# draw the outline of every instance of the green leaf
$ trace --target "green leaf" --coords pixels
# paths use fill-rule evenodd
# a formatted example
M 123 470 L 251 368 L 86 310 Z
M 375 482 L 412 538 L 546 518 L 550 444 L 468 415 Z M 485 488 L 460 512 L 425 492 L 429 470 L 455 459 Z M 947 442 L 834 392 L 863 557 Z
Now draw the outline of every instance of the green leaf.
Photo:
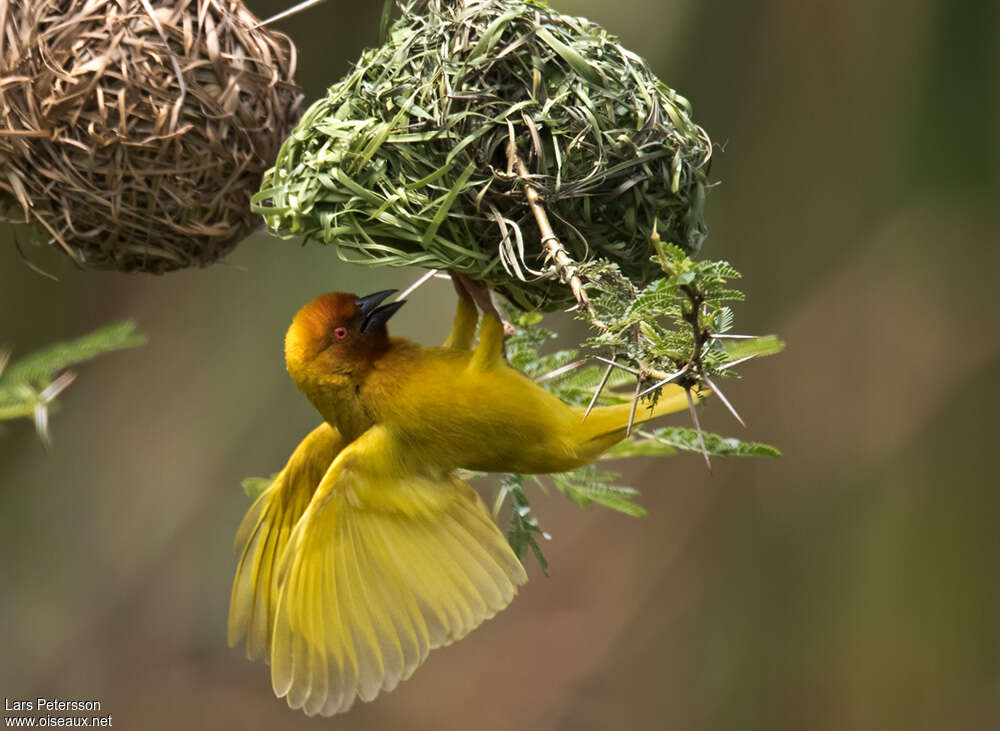
M 145 336 L 137 333 L 134 322 L 127 320 L 106 326 L 87 335 L 65 342 L 50 346 L 20 360 L 6 370 L 0 378 L 0 385 L 27 383 L 37 386 L 52 379 L 56 373 L 71 365 L 83 362 L 112 351 L 141 345 L 146 342 Z
M 735 438 L 725 437 L 707 432 L 701 432 L 709 455 L 720 456 L 757 457 L 778 457 L 782 454 L 776 447 L 756 442 L 745 442 Z M 702 452 L 696 429 L 676 427 L 664 427 L 651 432 L 640 432 L 644 435 L 648 433 L 650 439 L 663 445 L 685 451 Z
M 751 337 L 728 335 L 734 323 L 734 312 L 725 302 L 743 300 L 743 293 L 726 285 L 740 276 L 726 261 L 695 261 L 674 244 L 660 242 L 654 237 L 652 241 L 665 276 L 639 289 L 613 264 L 596 258 L 579 266 L 596 316 L 581 311 L 580 318 L 590 321 L 595 333 L 578 348 L 549 352 L 547 346 L 556 335 L 542 326 L 540 316 L 509 309 L 507 315 L 518 326 L 506 345 L 510 364 L 536 380 L 557 372 L 539 383 L 566 403 L 580 406 L 588 404 L 608 369 L 604 363 L 586 363 L 589 346 L 606 358 L 614 355 L 617 362 L 648 373 L 672 374 L 683 368 L 694 391 L 708 387 L 707 381 L 737 374 L 729 366 L 740 359 L 779 353 L 785 345 L 775 336 Z M 600 505 L 635 517 L 646 513 L 634 500 L 637 493 L 633 488 L 615 484 L 620 475 L 590 466 L 549 477 L 561 493 L 580 506 Z M 697 430 L 672 427 L 649 431 L 643 430 L 607 450 L 601 459 L 672 456 L 681 451 L 702 452 Z M 781 453 L 770 445 L 703 433 L 706 450 L 711 456 L 776 457 Z M 629 401 L 634 393 L 635 375 L 620 369 L 613 369 L 597 403 Z M 515 519 L 511 528 L 512 544 L 524 552 L 531 544 L 538 524 Z M 517 505 L 528 505 L 521 492 Z M 557 370 L 568 363 L 576 366 L 565 371 Z M 520 487 L 525 476 L 513 475 Z
M 548 563 L 537 541 L 538 536 L 548 540 L 552 537 L 540 528 L 537 520 L 531 512 L 530 505 L 524 491 L 524 475 L 508 474 L 502 476 L 500 488 L 495 505 L 494 513 L 498 512 L 505 499 L 509 497 L 511 501 L 511 518 L 506 535 L 512 549 L 519 559 L 530 549 L 544 572 L 548 576 Z
M 249 477 L 242 480 L 241 485 L 247 496 L 254 499 L 263 493 L 274 481 L 278 474 L 277 472 L 267 478 L 261 477 Z
M 595 504 L 635 517 L 640 517 L 646 514 L 645 508 L 633 502 L 633 498 L 639 494 L 634 488 L 609 484 L 620 476 L 616 473 L 599 470 L 592 465 L 587 465 L 572 471 L 550 475 L 558 491 L 583 508 Z
M 757 338 L 734 340 L 727 340 L 723 347 L 730 361 L 753 356 L 765 356 L 779 353 L 783 351 L 786 344 L 775 335 L 768 335 Z
M 69 366 L 89 360 L 105 353 L 124 348 L 137 346 L 145 342 L 145 337 L 137 333 L 133 321 L 124 321 L 112 324 L 79 338 L 47 347 L 16 362 L 13 366 L 6 368 L 11 352 L 7 349 L 0 349 L 0 419 L 33 418 L 39 436 L 46 446 L 50 446 L 49 414 L 58 407 L 56 399 L 74 381 L 75 373 L 64 370 Z

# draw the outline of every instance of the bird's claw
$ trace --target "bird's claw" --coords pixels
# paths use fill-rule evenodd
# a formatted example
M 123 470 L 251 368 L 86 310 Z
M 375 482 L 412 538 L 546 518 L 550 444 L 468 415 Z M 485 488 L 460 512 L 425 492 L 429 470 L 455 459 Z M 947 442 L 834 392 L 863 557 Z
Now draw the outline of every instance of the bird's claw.
M 486 284 L 455 270 L 447 270 L 460 297 L 471 299 L 484 314 L 495 317 L 503 324 L 505 335 L 511 335 L 515 330 L 514 325 L 503 318 L 493 299 L 492 293 Z

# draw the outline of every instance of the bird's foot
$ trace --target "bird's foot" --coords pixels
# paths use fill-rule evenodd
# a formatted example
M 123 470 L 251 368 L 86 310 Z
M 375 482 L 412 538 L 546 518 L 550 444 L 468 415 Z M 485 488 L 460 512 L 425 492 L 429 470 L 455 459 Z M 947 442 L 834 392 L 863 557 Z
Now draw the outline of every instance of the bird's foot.
M 493 294 L 486 284 L 454 270 L 448 270 L 455 288 L 460 297 L 471 299 L 484 314 L 494 317 L 503 324 L 505 335 L 511 335 L 515 330 L 514 325 L 503 318 L 493 298 Z

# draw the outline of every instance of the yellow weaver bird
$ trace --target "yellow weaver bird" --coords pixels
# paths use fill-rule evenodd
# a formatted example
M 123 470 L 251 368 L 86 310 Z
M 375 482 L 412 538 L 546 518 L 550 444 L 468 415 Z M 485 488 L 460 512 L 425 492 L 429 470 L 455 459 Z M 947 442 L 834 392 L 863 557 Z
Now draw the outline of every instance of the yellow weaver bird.
M 453 329 L 443 347 L 427 347 L 388 335 L 386 322 L 404 303 L 381 304 L 392 290 L 362 297 L 338 292 L 321 296 L 298 311 L 285 338 L 287 371 L 325 419 L 298 447 L 272 484 L 255 502 L 242 522 L 236 541 L 243 547 L 233 586 L 229 620 L 229 642 L 233 646 L 245 638 L 248 658 L 270 660 L 274 693 L 305 713 L 329 715 L 347 710 L 358 696 L 366 702 L 409 676 L 433 649 L 453 642 L 508 605 L 527 575 L 474 490 L 454 475 L 457 469 L 496 472 L 542 473 L 566 471 L 593 461 L 626 435 L 630 404 L 596 408 L 584 419 L 584 409 L 569 406 L 503 362 L 503 323 L 488 313 L 483 319 L 478 346 L 472 348 L 479 316 L 471 292 L 456 283 L 460 297 Z M 640 410 L 635 423 L 688 407 L 683 389 L 667 386 L 654 409 Z

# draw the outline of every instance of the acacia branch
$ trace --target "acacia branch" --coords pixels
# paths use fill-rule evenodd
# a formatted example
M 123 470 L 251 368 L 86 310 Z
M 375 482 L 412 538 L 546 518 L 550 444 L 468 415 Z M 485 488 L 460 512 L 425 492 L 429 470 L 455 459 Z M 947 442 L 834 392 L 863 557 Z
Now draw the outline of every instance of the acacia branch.
M 542 203 L 542 198 L 530 183 L 530 174 L 524 162 L 516 151 L 516 145 L 512 136 L 508 142 L 507 151 L 509 166 L 521 181 L 528 203 L 539 229 L 546 262 L 552 261 L 561 279 L 568 283 L 580 307 L 586 310 L 592 321 L 600 326 L 600 322 L 585 290 L 581 279 L 577 273 L 576 265 L 555 233 Z

